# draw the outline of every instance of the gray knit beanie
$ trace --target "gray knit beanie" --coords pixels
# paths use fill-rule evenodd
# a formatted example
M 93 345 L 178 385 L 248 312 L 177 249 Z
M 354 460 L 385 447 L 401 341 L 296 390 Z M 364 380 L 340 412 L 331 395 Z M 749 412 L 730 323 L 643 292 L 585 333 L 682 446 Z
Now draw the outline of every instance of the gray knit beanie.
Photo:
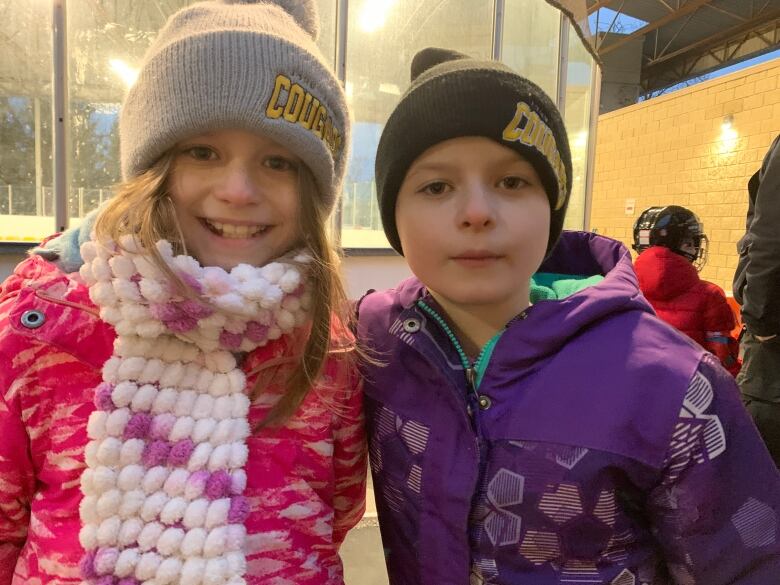
M 122 173 L 125 180 L 139 175 L 150 168 L 158 158 L 180 141 L 194 135 L 223 128 L 243 129 L 265 135 L 288 148 L 303 160 L 313 173 L 322 196 L 331 209 L 341 188 L 349 147 L 349 117 L 343 90 L 315 43 L 319 30 L 316 0 L 272 0 L 249 2 L 224 0 L 196 3 L 171 16 L 146 54 L 137 81 L 127 94 L 120 116 L 120 142 Z

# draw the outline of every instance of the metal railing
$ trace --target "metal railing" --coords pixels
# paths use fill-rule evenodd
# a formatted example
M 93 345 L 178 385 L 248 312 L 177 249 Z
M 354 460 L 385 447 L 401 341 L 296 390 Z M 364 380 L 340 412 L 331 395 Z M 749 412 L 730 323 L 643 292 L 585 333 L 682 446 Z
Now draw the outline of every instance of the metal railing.
M 31 185 L 15 185 L 8 184 L 0 186 L 0 215 L 44 216 L 54 216 L 54 189 L 50 186 L 44 186 L 39 189 Z M 68 215 L 72 217 L 83 217 L 104 202 L 112 193 L 111 188 L 95 188 L 71 187 L 68 194 Z

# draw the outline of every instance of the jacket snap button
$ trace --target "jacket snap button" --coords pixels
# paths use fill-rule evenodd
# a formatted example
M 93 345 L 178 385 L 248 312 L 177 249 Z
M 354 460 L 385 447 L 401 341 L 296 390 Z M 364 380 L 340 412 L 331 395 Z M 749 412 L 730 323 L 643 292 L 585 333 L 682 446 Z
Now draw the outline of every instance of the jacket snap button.
M 481 410 L 488 410 L 492 405 L 492 401 L 488 396 L 484 395 L 480 395 L 478 399 L 479 406 Z
M 42 312 L 35 310 L 29 310 L 24 313 L 21 317 L 21 324 L 25 327 L 31 329 L 35 329 L 43 325 L 45 321 L 45 316 Z
M 414 333 L 420 330 L 420 321 L 413 318 L 408 318 L 403 323 L 403 328 L 406 332 L 410 333 Z

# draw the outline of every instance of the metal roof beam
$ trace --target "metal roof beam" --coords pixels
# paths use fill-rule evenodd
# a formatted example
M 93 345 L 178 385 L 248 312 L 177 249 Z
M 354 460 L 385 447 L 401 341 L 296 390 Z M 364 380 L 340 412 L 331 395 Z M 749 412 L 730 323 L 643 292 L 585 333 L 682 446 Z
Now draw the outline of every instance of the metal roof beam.
M 698 49 L 705 49 L 721 43 L 734 37 L 752 32 L 756 28 L 764 28 L 775 20 L 780 19 L 780 9 L 773 9 L 764 14 L 760 14 L 746 22 L 697 41 L 661 57 L 650 61 L 645 68 L 646 70 L 658 67 L 660 64 Z
M 709 3 L 712 0 L 689 0 L 677 10 L 649 23 L 645 26 L 628 35 L 627 35 L 605 47 L 599 49 L 599 55 L 605 55 L 633 40 L 655 30 L 696 11 L 701 7 Z
M 777 47 L 780 33 L 780 13 L 777 18 L 772 19 L 766 14 L 753 29 L 745 30 L 745 27 L 736 27 L 721 34 L 709 37 L 707 45 L 698 46 L 696 50 L 687 51 L 670 60 L 665 57 L 658 59 L 657 63 L 643 67 L 640 83 L 646 93 L 674 84 L 692 75 L 702 75 L 730 63 L 757 55 Z
M 654 55 L 654 58 L 656 58 L 664 55 L 668 49 L 676 39 L 679 35 L 686 27 L 690 21 L 693 16 L 693 13 L 691 13 L 681 27 L 678 28 L 678 29 L 672 37 L 667 43 L 664 47 L 660 54 L 661 55 Z
M 744 22 L 748 20 L 748 18 L 734 13 L 730 11 L 720 7 L 715 6 L 709 3 L 706 7 L 718 12 L 726 15 L 734 19 Z
M 600 8 L 605 7 L 612 3 L 615 0 L 597 0 L 594 5 L 587 9 L 587 14 L 589 15 L 599 10 Z

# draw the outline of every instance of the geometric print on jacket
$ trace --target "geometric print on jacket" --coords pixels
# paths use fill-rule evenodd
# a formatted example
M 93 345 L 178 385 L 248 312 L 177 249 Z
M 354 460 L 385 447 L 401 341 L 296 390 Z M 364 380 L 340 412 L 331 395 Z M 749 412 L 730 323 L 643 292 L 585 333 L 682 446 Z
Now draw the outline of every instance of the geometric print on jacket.
M 377 497 L 395 514 L 404 522 L 405 534 L 416 542 L 418 536 L 418 528 L 413 521 L 417 516 L 413 509 L 421 503 L 422 463 L 429 440 L 429 428 L 419 422 L 402 418 L 386 407 L 382 407 L 375 413 L 370 446 L 370 463 L 373 475 L 382 477 L 383 481 L 378 487 Z M 384 465 L 385 460 L 391 464 Z
M 542 582 L 581 585 L 709 585 L 707 581 L 697 580 L 693 557 L 686 552 L 691 544 L 681 537 L 666 544 L 663 558 L 652 554 L 641 559 L 631 553 L 651 538 L 641 517 L 642 496 L 637 489 L 620 489 L 607 483 L 595 489 L 593 483 L 583 484 L 577 480 L 578 466 L 591 466 L 589 458 L 602 459 L 610 455 L 580 447 L 530 441 L 508 441 L 503 449 L 514 452 L 517 465 L 495 469 L 483 480 L 471 514 L 470 528 L 473 554 L 470 585 L 513 585 L 523 582 L 522 573 L 515 573 L 516 565 L 548 566 L 552 580 Z M 719 416 L 713 413 L 714 389 L 704 372 L 713 371 L 714 358 L 708 357 L 689 383 L 671 439 L 662 479 L 649 496 L 650 505 L 664 524 L 654 531 L 655 536 L 673 539 L 696 525 L 699 496 L 696 484 L 697 467 L 709 465 L 728 451 L 727 437 Z M 430 428 L 417 421 L 402 417 L 383 405 L 374 412 L 370 448 L 372 471 L 377 479 L 377 499 L 393 513 L 391 522 L 404 524 L 404 534 L 416 540 L 418 532 L 415 509 L 420 503 L 420 485 L 426 480 L 423 458 L 429 439 Z M 769 504 L 748 496 L 728 521 L 726 529 L 737 532 L 746 549 L 776 545 L 778 538 L 778 518 Z M 528 511 L 527 485 L 536 485 L 537 497 L 528 519 L 522 515 Z M 502 565 L 497 556 L 507 560 L 507 550 L 515 557 L 514 567 Z
M 481 529 L 481 538 L 489 539 L 490 547 L 517 546 L 518 554 L 535 565 L 547 563 L 554 566 L 560 582 L 573 584 L 645 585 L 666 584 L 670 576 L 677 585 L 707 585 L 696 581 L 689 555 L 673 560 L 651 559 L 636 570 L 622 569 L 615 577 L 600 567 L 619 565 L 626 561 L 628 548 L 636 539 L 630 528 L 620 526 L 616 489 L 599 490 L 595 505 L 586 506 L 581 487 L 575 482 L 548 483 L 536 508 L 549 520 L 547 530 L 525 530 L 521 539 L 522 517 L 512 510 L 514 506 L 522 503 L 525 479 L 523 475 L 501 467 L 483 487 L 472 519 Z M 700 372 L 696 372 L 686 392 L 670 445 L 661 486 L 652 493 L 653 504 L 667 512 L 666 522 L 673 522 L 683 531 L 691 510 L 681 506 L 686 494 L 676 487 L 682 474 L 694 474 L 696 466 L 712 461 L 727 451 L 726 436 L 719 416 L 709 413 L 714 397 L 712 383 Z M 746 548 L 772 546 L 778 540 L 778 521 L 774 510 L 767 504 L 749 496 L 730 519 L 731 526 L 739 535 Z M 528 450 L 569 470 L 588 457 L 589 449 L 528 442 L 512 441 L 513 446 Z M 486 556 L 473 558 L 471 585 L 500 585 L 514 582 L 501 579 L 494 557 Z M 588 551 L 581 547 L 575 551 L 575 544 L 583 535 L 589 535 Z

